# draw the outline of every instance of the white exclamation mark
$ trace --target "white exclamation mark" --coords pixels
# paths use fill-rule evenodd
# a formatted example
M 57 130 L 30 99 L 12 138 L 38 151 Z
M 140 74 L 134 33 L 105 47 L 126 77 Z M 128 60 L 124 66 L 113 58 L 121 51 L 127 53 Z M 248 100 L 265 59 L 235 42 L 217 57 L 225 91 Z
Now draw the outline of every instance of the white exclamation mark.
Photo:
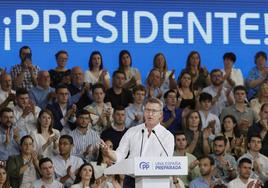
M 268 14 L 264 14 L 264 21 L 265 33 L 267 36 L 264 40 L 264 44 L 267 45 L 268 45 Z
M 10 31 L 9 27 L 6 27 L 5 29 L 5 33 L 4 46 L 4 50 L 7 50 L 5 51 L 11 50 L 10 47 Z M 6 17 L 3 19 L 3 23 L 7 26 L 10 25 L 11 21 L 12 20 L 8 17 Z

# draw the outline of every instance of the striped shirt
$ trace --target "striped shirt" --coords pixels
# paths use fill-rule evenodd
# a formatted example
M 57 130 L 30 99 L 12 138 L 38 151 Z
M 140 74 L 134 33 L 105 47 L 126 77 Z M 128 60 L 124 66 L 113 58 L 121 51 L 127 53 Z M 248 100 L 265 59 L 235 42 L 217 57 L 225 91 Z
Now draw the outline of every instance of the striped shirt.
M 78 129 L 77 127 L 76 129 L 71 132 L 70 135 L 71 136 L 72 136 L 74 142 L 73 153 L 73 154 L 82 158 L 83 159 L 85 159 L 85 155 L 84 157 L 83 154 L 86 150 L 89 145 L 91 145 L 94 147 L 96 147 L 100 142 L 100 137 L 98 133 L 90 128 L 89 128 L 85 134 L 81 133 Z

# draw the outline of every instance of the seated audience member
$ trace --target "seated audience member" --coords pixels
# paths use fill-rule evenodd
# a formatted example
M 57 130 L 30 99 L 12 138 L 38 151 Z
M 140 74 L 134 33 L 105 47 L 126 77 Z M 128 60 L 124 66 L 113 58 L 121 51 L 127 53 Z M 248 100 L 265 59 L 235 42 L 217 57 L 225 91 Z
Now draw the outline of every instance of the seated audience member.
M 185 134 L 188 142 L 188 144 L 187 151 L 197 157 L 198 157 L 209 154 L 210 152 L 210 146 L 208 140 L 209 137 L 212 133 L 210 126 L 202 131 L 201 132 L 202 124 L 202 123 L 200 115 L 198 111 L 192 111 L 187 115 L 186 120 Z
M 228 182 L 236 177 L 236 166 L 237 166 L 235 158 L 231 155 L 225 152 L 226 150 L 227 143 L 227 139 L 223 136 L 218 136 L 214 139 L 213 144 L 213 152 L 210 156 L 214 159 L 215 165 L 215 176 L 221 179 L 223 182 L 228 183 Z
M 230 154 L 235 157 L 236 160 L 240 157 L 245 153 L 245 137 L 241 134 L 239 129 L 237 125 L 237 122 L 234 116 L 232 115 L 228 115 L 223 118 L 222 129 L 222 134 L 226 137 L 227 141 L 227 143 L 226 152 Z
M 234 68 L 234 65 L 236 61 L 236 55 L 232 52 L 228 52 L 223 55 L 224 67 L 224 69 L 220 70 L 223 72 L 224 86 L 228 88 L 232 88 L 235 86 L 240 85 L 244 85 L 244 79 L 241 70 L 238 68 Z
M 255 67 L 253 67 L 250 71 L 246 80 L 246 84 L 249 89 L 248 90 L 248 98 L 249 100 L 255 97 L 260 88 L 261 84 L 267 81 L 268 81 L 268 74 L 267 59 L 267 55 L 264 51 L 260 51 L 256 53 L 254 59 Z
M 212 97 L 210 94 L 203 92 L 205 93 L 201 93 L 199 97 L 199 104 L 200 108 L 199 113 L 201 117 L 202 123 L 202 130 L 208 127 L 210 127 L 212 130 L 212 136 L 210 139 L 211 142 L 214 139 L 215 135 L 219 134 L 221 131 L 221 126 L 219 118 L 214 114 L 210 112 L 210 110 L 212 106 Z
M 114 110 L 113 117 L 114 121 L 113 125 L 109 128 L 103 131 L 101 135 L 101 138 L 105 140 L 109 139 L 110 140 L 112 141 L 114 149 L 116 149 L 118 146 L 121 139 L 127 130 L 125 126 L 125 111 L 124 107 L 120 106 L 117 106 Z
M 119 54 L 119 66 L 118 70 L 123 71 L 126 77 L 126 80 L 124 84 L 124 88 L 129 89 L 131 89 L 137 85 L 141 84 L 141 76 L 139 71 L 137 68 L 133 68 L 132 65 L 132 59 L 130 53 L 126 50 L 121 50 Z
M 55 100 L 52 104 L 48 104 L 47 108 L 51 111 L 54 117 L 54 123 L 53 127 L 61 132 L 62 131 L 64 133 L 69 133 L 71 130 L 71 126 L 70 122 L 75 115 L 77 109 L 76 105 L 69 105 L 69 91 L 66 85 L 58 85 L 55 91 L 56 93 L 56 102 Z
M 268 157 L 268 135 L 267 133 L 268 129 L 268 103 L 264 103 L 261 108 L 259 113 L 260 119 L 259 121 L 251 126 L 248 131 L 248 137 L 252 137 L 250 136 L 254 134 L 259 134 L 261 136 L 262 140 L 262 146 L 261 153 Z
M 229 182 L 228 187 L 229 188 L 244 188 L 259 187 L 261 186 L 261 182 L 255 179 L 250 178 L 250 175 L 252 171 L 252 162 L 250 159 L 246 158 L 241 158 L 238 163 L 238 172 L 239 174 L 237 178 Z
M 163 87 L 166 90 L 170 88 L 176 87 L 176 82 L 174 78 L 175 78 L 174 74 L 175 70 L 169 71 L 168 68 L 167 62 L 165 57 L 163 53 L 156 53 L 153 60 L 153 68 L 156 68 L 160 70 L 162 83 Z
M 182 175 L 178 176 L 183 182 L 186 187 L 188 187 L 190 182 L 194 179 L 200 176 L 199 168 L 198 166 L 199 162 L 195 156 L 191 154 L 186 151 L 188 145 L 186 136 L 184 132 L 176 132 L 175 135 L 175 150 L 173 155 L 176 156 L 186 156 L 188 159 L 188 175 Z
M 210 85 L 210 79 L 209 74 L 206 68 L 201 66 L 201 59 L 200 54 L 196 51 L 191 51 L 188 56 L 187 58 L 186 65 L 185 69 L 182 71 L 187 71 L 191 74 L 193 82 L 193 86 L 194 90 L 201 90 L 206 87 Z
M 210 93 L 209 94 L 213 96 L 211 112 L 216 115 L 219 116 L 222 111 L 223 108 L 233 104 L 234 101 L 232 91 L 231 93 L 231 89 L 227 89 L 227 88 L 223 86 L 223 74 L 220 69 L 215 69 L 210 72 L 211 81 L 211 85 L 203 89 L 202 92 Z
M 13 83 L 13 86 L 16 91 L 19 88 L 26 88 L 24 89 L 29 90 L 34 86 L 36 86 L 37 82 L 36 77 L 37 79 L 37 74 L 39 70 L 39 67 L 35 65 L 32 64 L 32 55 L 30 47 L 26 46 L 24 46 L 20 48 L 19 57 L 20 55 L 21 63 L 19 64 L 17 64 L 11 67 L 11 71 L 10 71 Z
M 5 107 L 13 108 L 15 104 L 15 92 L 16 91 L 12 90 L 12 83 L 11 76 L 8 74 L 5 73 L 0 75 L 0 109 L 4 108 Z
M 36 130 L 36 128 L 37 118 L 41 109 L 37 106 L 29 99 L 29 95 L 28 91 L 22 88 L 23 89 L 18 89 L 16 92 L 16 99 L 17 105 L 15 105 L 14 109 L 15 125 L 21 129 L 25 131 L 29 134 L 31 133 L 29 132 Z
M 70 187 L 73 188 L 84 188 L 91 187 L 98 188 L 95 183 L 95 177 L 94 170 L 93 166 L 89 163 L 85 163 L 81 165 L 81 166 L 78 170 L 75 181 L 74 182 L 75 184 Z
M 161 73 L 159 69 L 157 68 L 153 68 L 150 72 L 146 80 L 147 96 L 147 98 L 152 98 L 154 97 L 163 100 L 163 94 L 170 88 L 164 88 L 161 78 Z
M 201 176 L 195 179 L 190 183 L 189 188 L 208 188 L 212 187 L 217 184 L 221 184 L 220 180 L 216 179 L 217 178 L 213 176 L 214 168 L 215 168 L 214 164 L 215 165 L 213 158 L 209 156 L 203 156 L 198 159 L 199 161 L 199 167 Z
M 231 106 L 224 108 L 221 113 L 221 120 L 222 122 L 223 117 L 230 114 L 234 116 L 236 119 L 238 123 L 238 126 L 244 136 L 246 136 L 248 131 L 249 127 L 253 125 L 253 123 L 257 121 L 257 119 L 256 115 L 252 109 L 246 106 L 245 102 L 246 98 L 246 93 L 247 91 L 245 87 L 243 86 L 236 86 L 234 89 L 235 104 L 234 104 Z
M 80 157 L 85 160 L 90 161 L 92 160 L 90 159 L 96 159 L 95 153 L 93 152 L 97 152 L 99 143 L 100 143 L 100 137 L 97 132 L 92 129 L 90 119 L 90 114 L 87 110 L 82 110 L 77 114 L 76 121 L 76 127 L 71 133 L 70 131 L 70 136 L 72 136 L 74 143 L 73 154 Z
M 71 84 L 68 85 L 68 89 L 72 97 L 71 98 L 71 102 L 76 104 L 78 110 L 82 109 L 86 106 L 92 103 L 92 97 L 90 92 L 90 88 L 89 84 L 84 82 L 84 74 L 82 70 L 79 66 L 76 66 L 72 68 L 71 73 Z
M 49 70 L 50 77 L 51 79 L 51 84 L 50 82 L 51 87 L 55 88 L 60 84 L 68 84 L 70 83 L 70 79 L 71 71 L 70 69 L 66 69 L 66 65 L 68 60 L 68 54 L 66 51 L 62 50 L 60 51 L 58 51 L 55 55 L 57 66 L 56 68 L 52 69 Z
M 174 90 L 169 90 L 164 94 L 165 104 L 166 104 L 164 108 L 163 109 L 163 118 L 162 125 L 167 129 L 173 134 L 174 134 L 178 131 L 183 129 L 182 124 L 182 114 L 183 110 L 182 109 L 177 107 L 177 100 L 176 91 Z
M 50 76 L 48 72 L 49 71 L 39 71 L 37 77 L 37 86 L 33 87 L 29 92 L 29 96 L 31 100 L 33 100 L 38 107 L 42 109 L 44 109 L 50 101 L 50 104 L 55 97 L 55 89 L 50 87 Z
M 112 78 L 112 87 L 106 91 L 105 100 L 103 101 L 108 102 L 110 102 L 111 103 L 113 108 L 115 108 L 117 106 L 121 106 L 126 107 L 131 103 L 133 102 L 133 98 L 131 92 L 123 87 L 126 80 L 126 76 L 125 73 L 119 70 L 115 71 L 114 72 Z
M 195 109 L 197 104 L 196 103 L 198 92 L 193 90 L 192 82 L 193 82 L 192 78 L 190 73 L 186 71 L 183 71 L 180 75 L 178 79 L 177 84 L 178 84 L 176 88 L 178 96 L 178 105 L 180 108 L 184 108 Z
M 59 140 L 59 154 L 51 158 L 52 162 L 53 160 L 55 175 L 56 179 L 62 183 L 65 187 L 69 187 L 74 183 L 75 175 L 78 170 L 83 163 L 83 161 L 81 158 L 71 155 L 71 151 L 72 151 L 74 145 L 72 136 L 67 135 L 62 135 Z
M 52 160 L 48 158 L 41 158 L 39 162 L 39 170 L 41 177 L 41 179 L 37 180 L 32 184 L 31 188 L 43 188 L 41 187 L 50 188 L 64 188 L 63 184 L 62 184 L 58 181 L 54 179 L 54 169 Z
M 111 107 L 111 103 L 104 103 L 105 93 L 105 89 L 103 85 L 99 83 L 92 85 L 92 89 L 93 103 L 83 108 L 86 110 L 91 113 L 92 123 L 93 123 L 92 128 L 94 130 L 98 132 L 99 134 L 110 126 L 112 121 L 113 121 L 112 118 L 113 108 Z
M 103 85 L 105 89 L 103 90 L 105 91 L 110 88 L 110 76 L 108 71 L 104 69 L 103 68 L 103 59 L 101 53 L 98 51 L 93 51 L 90 56 L 88 64 L 89 68 L 89 70 L 86 70 L 84 74 L 85 78 L 85 82 L 86 82 L 92 85 L 99 83 Z
M 0 166 L 0 187 L 3 188 L 11 188 L 10 185 L 9 178 L 5 167 L 1 165 Z
M 29 188 L 32 184 L 37 178 L 38 174 L 38 166 L 39 162 L 37 156 L 37 154 L 34 150 L 34 145 L 33 147 L 34 142 L 31 136 L 27 135 L 20 140 L 20 149 L 21 151 L 19 155 L 16 155 L 10 156 L 7 162 L 7 170 L 10 180 L 11 187 L 14 188 L 18 187 L 21 188 Z
M 58 152 L 58 142 L 60 134 L 58 130 L 53 128 L 53 115 L 51 111 L 47 109 L 41 111 L 38 117 L 37 124 L 37 129 L 31 133 L 31 135 L 34 141 L 34 148 L 40 158 L 40 156 L 45 157 L 51 157 Z
M 243 158 L 249 158 L 252 162 L 252 166 L 254 170 L 251 174 L 251 178 L 258 179 L 262 181 L 264 184 L 268 179 L 268 158 L 260 153 L 260 151 L 262 147 L 262 143 L 261 136 L 257 134 L 252 134 L 248 139 L 248 151 L 244 155 L 240 157 L 239 161 Z
M 268 83 L 266 82 L 264 82 L 260 87 L 259 91 L 257 93 L 256 97 L 251 99 L 250 102 L 250 106 L 253 111 L 254 111 L 257 116 L 258 120 L 260 119 L 259 114 L 261 107 L 263 104 L 268 103 Z
M 26 134 L 26 132 L 17 127 L 14 126 L 14 116 L 13 111 L 9 108 L 5 107 L 7 108 L 3 108 L 0 112 L 0 159 L 1 161 L 5 161 L 7 160 L 9 156 L 19 154 L 19 145 L 21 137 L 25 136 Z
M 134 87 L 132 91 L 133 95 L 133 100 L 134 98 L 133 104 L 129 104 L 129 106 L 125 108 L 126 118 L 126 128 L 130 128 L 130 127 L 138 125 L 144 122 L 143 113 L 144 115 L 144 102 L 146 94 L 146 88 L 142 85 L 136 85 L 138 86 Z

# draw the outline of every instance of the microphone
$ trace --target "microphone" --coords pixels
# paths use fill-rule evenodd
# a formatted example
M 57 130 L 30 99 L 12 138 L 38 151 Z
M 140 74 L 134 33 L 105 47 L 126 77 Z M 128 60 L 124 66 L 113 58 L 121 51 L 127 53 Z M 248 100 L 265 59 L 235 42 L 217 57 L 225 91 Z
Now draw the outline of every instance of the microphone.
M 152 130 L 153 133 L 156 137 L 161 146 L 165 153 L 168 158 L 168 154 L 160 140 L 155 131 L 156 130 Z
M 140 152 L 140 157 L 141 157 L 143 146 L 144 133 L 144 129 L 142 129 L 142 138 Z

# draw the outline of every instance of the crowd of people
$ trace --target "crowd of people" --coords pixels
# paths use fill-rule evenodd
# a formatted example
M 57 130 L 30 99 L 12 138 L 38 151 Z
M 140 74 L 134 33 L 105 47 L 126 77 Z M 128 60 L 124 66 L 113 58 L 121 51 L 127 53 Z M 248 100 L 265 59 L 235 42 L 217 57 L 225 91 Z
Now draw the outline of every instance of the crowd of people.
M 169 69 L 164 53 L 158 53 L 154 56 L 151 70 L 146 78 L 146 82 L 142 83 L 140 70 L 132 66 L 131 54 L 126 50 L 122 50 L 119 55 L 118 69 L 110 76 L 104 65 L 100 51 L 91 52 L 88 63 L 88 70 L 84 71 L 81 67 L 77 66 L 67 69 L 68 51 L 60 51 L 55 54 L 57 66 L 50 70 L 42 70 L 32 62 L 32 52 L 29 46 L 22 46 L 19 52 L 21 63 L 12 66 L 9 73 L 2 67 L 0 75 L 0 188 L 122 188 L 130 177 L 123 175 L 104 175 L 104 169 L 125 158 L 139 156 L 186 156 L 188 160 L 188 175 L 170 177 L 171 187 L 180 188 L 218 188 L 223 187 L 240 188 L 268 187 L 268 75 L 267 56 L 264 51 L 260 51 L 255 54 L 253 66 L 246 79 L 239 68 L 233 68 L 237 58 L 234 53 L 228 52 L 223 55 L 223 69 L 216 68 L 209 72 L 201 63 L 200 54 L 196 51 L 190 52 L 186 61 L 185 68 L 179 72 L 176 80 L 175 71 Z M 164 150 L 153 137 L 157 136 L 155 132 L 159 133 L 164 145 Z

